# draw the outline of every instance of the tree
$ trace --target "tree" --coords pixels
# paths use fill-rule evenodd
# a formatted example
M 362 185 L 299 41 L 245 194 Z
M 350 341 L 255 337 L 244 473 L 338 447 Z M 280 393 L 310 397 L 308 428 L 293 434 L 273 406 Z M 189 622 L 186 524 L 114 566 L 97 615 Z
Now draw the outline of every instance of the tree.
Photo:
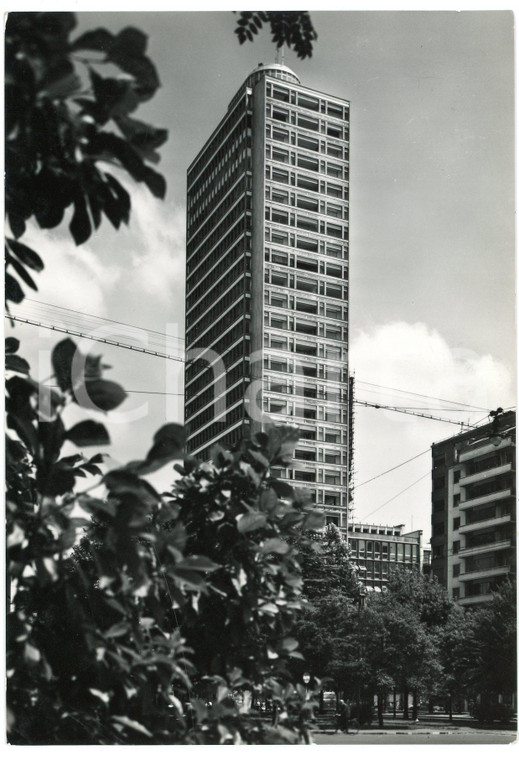
M 60 392 L 50 392 L 51 420 L 43 422 L 38 413 L 44 388 L 31 378 L 21 356 L 7 383 L 7 568 L 10 587 L 7 652 L 9 739 L 14 744 L 139 743 L 295 743 L 305 734 L 305 689 L 290 684 L 289 660 L 299 657 L 297 641 L 289 635 L 292 620 L 301 603 L 302 580 L 296 552 L 285 539 L 298 529 L 312 528 L 320 517 L 310 505 L 300 502 L 292 489 L 269 476 L 271 465 L 286 464 L 296 439 L 293 429 L 271 431 L 245 443 L 235 452 L 216 451 L 213 463 L 201 465 L 188 458 L 181 469 L 182 477 L 169 494 L 159 495 L 143 476 L 182 456 L 184 430 L 172 423 L 160 428 L 145 458 L 102 474 L 100 456 L 61 455 L 66 440 L 81 448 L 107 441 L 108 433 L 102 424 L 87 419 L 66 430 L 61 416 L 76 386 L 72 365 L 77 349 L 69 339 L 57 345 L 52 358 Z M 255 716 L 241 713 L 232 698 L 237 689 L 252 688 L 258 683 L 278 708 L 278 726 L 269 726 Z M 105 487 L 106 497 L 76 492 L 76 481 L 86 475 L 99 476 L 94 485 Z M 122 394 L 100 376 L 88 379 L 115 407 Z M 16 353 L 17 347 L 11 338 L 7 348 Z M 85 533 L 78 548 L 77 535 L 81 529 Z
M 35 381 L 14 337 L 6 339 L 7 393 L 7 560 L 9 595 L 7 630 L 8 718 L 9 741 L 20 744 L 131 743 L 295 743 L 306 736 L 307 718 L 304 688 L 290 684 L 287 661 L 298 657 L 297 642 L 285 633 L 300 602 L 302 582 L 295 552 L 286 540 L 298 527 L 315 527 L 315 515 L 298 494 L 269 476 L 270 465 L 288 458 L 294 433 L 272 432 L 230 454 L 220 449 L 210 467 L 185 460 L 182 478 L 168 496 L 158 494 L 142 476 L 182 456 L 183 432 L 176 424 L 160 428 L 145 459 L 103 474 L 102 456 L 62 455 L 66 441 L 81 449 L 110 442 L 105 425 L 87 419 L 66 430 L 61 413 L 69 403 L 111 411 L 126 397 L 121 386 L 102 377 L 101 357 L 81 357 L 72 340 L 58 343 L 52 357 L 59 393 Z M 21 284 L 37 289 L 30 273 L 43 269 L 42 257 L 20 241 L 30 219 L 46 230 L 60 224 L 72 206 L 69 229 L 76 246 L 86 241 L 105 215 L 116 228 L 129 220 L 130 194 L 107 168 L 145 184 L 160 199 L 166 191 L 165 181 L 151 166 L 168 133 L 129 116 L 160 86 L 156 70 L 145 54 L 147 37 L 132 26 L 115 35 L 101 28 L 70 40 L 76 17 L 68 13 L 10 13 L 6 30 L 6 213 L 11 232 L 6 244 L 6 299 L 18 304 L 25 297 Z M 276 727 L 239 711 L 232 694 L 259 682 L 279 710 Z M 77 480 L 91 475 L 101 479 L 78 494 Z M 119 69 L 123 76 L 101 76 L 102 67 Z M 89 494 L 94 486 L 106 489 L 102 498 Z M 221 656 L 208 659 L 206 645 Z M 75 357 L 86 370 L 74 371 Z M 86 531 L 78 546 L 78 531 Z
M 262 27 L 264 23 L 270 24 L 272 39 L 278 49 L 285 44 L 289 47 L 293 47 L 299 58 L 311 57 L 313 48 L 312 44 L 317 38 L 317 34 L 313 27 L 310 15 L 304 11 L 261 11 L 253 12 L 247 11 L 240 13 L 235 32 L 241 45 L 247 40 L 252 41 L 254 37 Z
M 6 182 L 5 211 L 12 235 L 6 242 L 6 300 L 19 304 L 24 298 L 23 286 L 38 289 L 29 271 L 40 272 L 44 265 L 39 255 L 19 240 L 31 218 L 43 229 L 55 228 L 63 221 L 66 209 L 73 208 L 69 229 L 76 246 L 84 243 L 106 217 L 115 228 L 129 221 L 131 196 L 116 177 L 126 172 L 135 182 L 144 182 L 155 197 L 163 198 L 166 191 L 165 179 L 149 165 L 159 160 L 157 149 L 167 140 L 168 132 L 135 119 L 132 115 L 139 105 L 152 97 L 160 84 L 155 67 L 145 54 L 148 39 L 138 28 L 128 27 L 116 35 L 101 27 L 70 40 L 77 21 L 72 13 L 31 13 L 15 12 L 8 15 L 5 39 L 5 164 Z M 103 76 L 102 69 L 119 72 Z

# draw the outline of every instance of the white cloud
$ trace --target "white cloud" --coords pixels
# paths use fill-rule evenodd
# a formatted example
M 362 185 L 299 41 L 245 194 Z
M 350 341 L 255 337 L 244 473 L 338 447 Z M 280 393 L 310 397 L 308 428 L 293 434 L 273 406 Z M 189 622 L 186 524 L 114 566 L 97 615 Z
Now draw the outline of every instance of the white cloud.
M 513 375 L 506 366 L 489 355 L 479 355 L 467 349 L 450 346 L 438 332 L 421 323 L 395 322 L 359 332 L 352 342 L 351 356 L 356 378 L 355 399 L 390 406 L 413 408 L 417 412 L 466 423 L 484 422 L 487 412 L 497 406 L 509 407 L 515 404 Z M 427 539 L 430 532 L 430 445 L 456 434 L 461 430 L 455 425 L 382 409 L 365 408 L 355 405 L 354 450 L 355 490 L 354 506 L 356 519 L 385 524 L 405 524 L 407 529 L 422 529 Z M 366 485 L 359 484 L 421 453 L 425 452 L 414 461 Z M 405 492 L 380 509 L 381 505 L 408 487 Z M 413 395 L 390 389 L 399 389 L 421 395 Z M 467 408 L 460 404 L 472 405 L 480 409 Z

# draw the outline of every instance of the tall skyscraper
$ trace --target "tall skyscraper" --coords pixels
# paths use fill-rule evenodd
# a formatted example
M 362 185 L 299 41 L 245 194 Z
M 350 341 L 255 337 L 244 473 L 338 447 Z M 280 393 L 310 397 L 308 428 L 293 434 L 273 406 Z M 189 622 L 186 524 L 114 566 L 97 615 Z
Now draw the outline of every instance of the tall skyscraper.
M 205 460 L 215 442 L 229 445 L 259 430 L 266 420 L 300 427 L 300 438 L 291 467 L 275 474 L 313 492 L 316 504 L 325 508 L 328 520 L 346 528 L 352 443 L 351 426 L 351 389 L 348 366 L 349 102 L 302 86 L 298 77 L 284 64 L 259 64 L 236 93 L 224 116 L 188 169 L 187 198 L 186 418 L 190 452 Z

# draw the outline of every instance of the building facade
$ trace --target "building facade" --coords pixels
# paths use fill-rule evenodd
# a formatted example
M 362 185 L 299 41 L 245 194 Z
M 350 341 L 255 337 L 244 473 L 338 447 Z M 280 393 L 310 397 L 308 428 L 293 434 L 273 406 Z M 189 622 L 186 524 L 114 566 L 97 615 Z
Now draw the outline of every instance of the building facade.
M 383 590 L 387 585 L 392 569 L 411 569 L 421 571 L 421 542 L 422 530 L 405 533 L 403 525 L 387 526 L 349 522 L 347 529 L 347 538 L 351 553 L 351 559 L 359 568 L 359 579 L 367 590 Z
M 349 102 L 303 87 L 298 77 L 282 64 L 258 65 L 234 96 L 225 115 L 188 169 L 187 190 L 187 273 L 185 413 L 190 453 L 207 460 L 214 443 L 231 445 L 261 429 L 266 421 L 300 427 L 300 438 L 291 467 L 277 472 L 278 476 L 312 491 L 316 504 L 325 508 L 328 519 L 344 529 L 347 521 L 349 471 L 351 462 L 351 391 L 348 368 Z
M 450 597 L 463 605 L 473 605 L 489 601 L 493 592 L 506 577 L 515 577 L 515 427 L 515 410 L 497 415 L 493 422 L 432 445 L 432 572 L 446 588 Z

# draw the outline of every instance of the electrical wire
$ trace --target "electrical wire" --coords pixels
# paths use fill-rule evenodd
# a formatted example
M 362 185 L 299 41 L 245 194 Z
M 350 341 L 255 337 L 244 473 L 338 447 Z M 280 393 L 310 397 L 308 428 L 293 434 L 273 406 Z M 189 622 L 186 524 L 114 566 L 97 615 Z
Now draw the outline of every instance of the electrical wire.
M 355 490 L 393 471 L 418 458 L 431 451 L 431 449 L 429 448 L 397 465 L 359 484 L 354 486 Z
M 415 481 L 382 504 L 380 505 L 362 518 L 363 521 L 369 517 L 377 512 L 385 506 L 396 499 L 399 496 L 407 491 L 419 482 L 425 478 L 431 476 L 431 472 L 429 469 L 427 472 Z
M 79 315 L 104 321 L 136 329 L 143 330 L 147 332 L 170 338 L 175 338 L 185 343 L 185 339 L 179 336 L 175 336 L 148 328 L 139 327 L 118 320 L 114 320 L 109 318 L 91 314 L 77 310 L 52 304 L 27 297 L 23 300 L 33 303 L 45 306 L 51 308 L 71 312 Z
M 447 403 L 457 404 L 459 406 L 470 408 L 476 411 L 486 411 L 484 408 L 468 404 L 462 402 L 454 401 L 438 397 L 434 397 L 429 395 L 395 388 L 389 386 L 385 386 L 361 380 L 356 380 L 356 384 L 367 385 L 392 391 L 434 400 L 437 401 L 441 401 Z

